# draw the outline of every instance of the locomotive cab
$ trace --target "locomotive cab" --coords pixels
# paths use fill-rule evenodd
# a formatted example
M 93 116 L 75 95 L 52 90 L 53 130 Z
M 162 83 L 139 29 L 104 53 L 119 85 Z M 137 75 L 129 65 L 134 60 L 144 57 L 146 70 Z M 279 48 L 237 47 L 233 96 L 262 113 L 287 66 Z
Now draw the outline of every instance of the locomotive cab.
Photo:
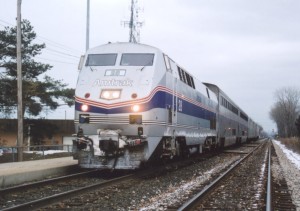
M 93 147 L 95 156 L 90 156 L 90 151 L 89 147 L 82 149 L 78 143 L 83 138 L 77 138 L 76 149 L 77 158 L 79 154 L 79 162 L 88 159 L 95 159 L 86 164 L 80 166 L 87 167 L 91 166 L 98 167 L 100 165 L 104 168 L 138 168 L 141 163 L 149 158 L 152 153 L 144 153 L 144 151 L 153 150 L 158 141 L 158 137 L 150 138 L 155 131 L 145 123 L 151 121 L 165 118 L 161 115 L 154 116 L 149 111 L 158 105 L 164 107 L 164 100 L 155 88 L 154 84 L 158 84 L 162 79 L 165 73 L 165 69 L 160 68 L 163 61 L 160 57 L 161 53 L 158 49 L 144 45 L 128 43 L 116 43 L 97 47 L 88 51 L 84 59 L 81 60 L 82 67 L 79 74 L 75 95 L 75 122 L 76 130 L 79 126 L 84 132 L 84 135 L 93 140 Z M 145 143 L 152 139 L 151 144 Z M 114 161 L 117 156 L 119 161 Z M 106 162 L 102 162 L 105 158 Z

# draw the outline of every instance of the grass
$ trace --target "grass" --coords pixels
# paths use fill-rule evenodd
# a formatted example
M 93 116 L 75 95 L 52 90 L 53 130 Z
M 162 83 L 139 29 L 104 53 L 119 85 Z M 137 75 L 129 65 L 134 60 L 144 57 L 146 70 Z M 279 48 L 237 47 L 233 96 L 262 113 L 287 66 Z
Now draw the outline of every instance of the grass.
M 298 153 L 299 155 L 300 153 L 300 138 L 292 137 L 294 138 L 279 138 L 279 141 L 286 146 L 286 147 L 294 152 Z

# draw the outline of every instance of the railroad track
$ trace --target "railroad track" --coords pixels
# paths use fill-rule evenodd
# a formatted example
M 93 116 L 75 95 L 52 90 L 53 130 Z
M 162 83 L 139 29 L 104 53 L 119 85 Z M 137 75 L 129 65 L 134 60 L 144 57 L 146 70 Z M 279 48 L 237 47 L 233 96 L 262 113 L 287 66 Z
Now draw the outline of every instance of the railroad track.
M 265 210 L 269 211 L 274 210 L 296 210 L 295 206 L 292 202 L 291 195 L 284 177 L 279 180 L 274 180 L 271 167 L 272 161 L 279 163 L 273 146 L 270 141 L 264 146 L 258 147 L 220 176 L 189 200 L 175 210 L 245 210 L 243 209 Z M 260 157 L 263 161 L 261 164 L 261 171 L 255 176 L 254 174 L 248 175 L 250 171 L 253 172 L 256 170 L 246 170 L 249 164 L 256 162 L 253 156 Z M 254 177 L 253 181 L 257 180 L 258 185 L 254 186 L 254 184 L 248 183 L 249 177 Z M 230 181 L 230 180 L 236 183 L 242 182 L 234 187 Z M 244 182 L 240 179 L 240 178 L 244 178 Z M 253 189 L 257 186 L 257 190 Z M 248 197 L 252 195 L 256 197 Z M 258 167 L 252 164 L 257 169 Z
M 266 211 L 277 210 L 287 210 L 292 211 L 296 210 L 296 206 L 292 203 L 291 193 L 289 189 L 286 181 L 284 177 L 276 178 L 276 180 L 274 176 L 272 173 L 272 169 L 271 167 L 274 162 L 274 165 L 279 165 L 279 162 L 273 144 L 271 144 L 269 149 L 268 172 L 268 177 L 267 196 L 267 200 Z
M 110 180 L 106 178 L 111 178 L 112 173 L 110 172 L 104 173 L 100 175 L 101 170 L 93 170 L 91 171 L 83 172 L 55 178 L 27 184 L 12 187 L 3 189 L 0 189 L 0 210 L 31 210 L 40 208 L 56 202 L 62 200 L 66 199 L 73 196 L 77 194 L 83 193 L 87 191 L 93 190 L 93 188 L 101 187 L 126 178 L 126 176 L 122 176 L 114 175 L 113 176 L 118 178 Z M 92 180 L 88 182 L 81 182 L 84 180 Z M 26 201 L 31 200 L 28 202 Z
M 257 165 L 254 164 L 259 160 L 263 160 L 262 167 L 267 161 L 265 152 L 266 148 L 266 144 L 265 143 L 256 147 L 247 155 L 221 175 L 211 183 L 201 190 L 176 210 L 237 210 L 252 209 L 261 210 L 264 205 L 264 201 L 259 196 L 257 199 L 253 198 L 249 198 L 249 195 L 262 194 L 264 185 L 266 182 L 263 175 L 266 175 L 266 170 L 262 168 L 261 171 L 257 172 Z M 248 191 L 245 191 L 245 185 L 250 187 Z M 251 171 L 247 166 L 250 164 L 253 167 Z M 255 187 L 262 190 L 258 193 Z M 255 185 L 255 181 L 260 184 Z M 248 176 L 252 177 L 250 180 Z M 246 201 L 249 201 L 248 205 Z
M 72 207 L 74 208 L 79 207 L 84 204 L 84 202 L 80 202 L 75 197 L 86 198 L 91 199 L 95 195 L 105 195 L 115 191 L 117 189 L 127 188 L 132 186 L 133 187 L 137 184 L 154 177 L 162 175 L 167 172 L 174 171 L 185 166 L 194 164 L 197 161 L 189 159 L 188 160 L 167 164 L 163 166 L 157 167 L 155 169 L 151 168 L 141 171 L 135 172 L 135 174 L 128 175 L 123 177 L 120 177 L 110 180 L 98 182 L 94 184 L 88 185 L 83 185 L 84 187 L 77 188 L 72 190 L 61 192 L 54 194 L 47 196 L 43 196 L 38 199 L 27 202 L 22 203 L 12 206 L 3 208 L 3 210 L 33 210 L 40 209 L 51 210 L 63 207 L 64 208 Z M 48 186 L 44 183 L 40 182 L 33 185 L 38 187 L 43 186 Z M 199 158 L 200 161 L 207 158 L 207 156 Z M 20 191 L 19 187 L 14 187 L 14 190 Z M 14 191 L 4 190 L 8 193 L 12 193 Z M 52 186 L 52 189 L 57 189 L 57 186 Z M 22 195 L 25 196 L 24 192 Z M 51 183 L 51 181 L 48 182 Z
M 75 183 L 68 180 L 70 180 L 69 176 L 57 178 L 45 181 L 18 186 L 0 190 L 0 202 L 3 201 L 11 195 L 13 195 L 21 190 L 25 188 L 27 189 L 38 188 L 38 191 L 42 193 L 44 188 L 48 189 L 50 188 L 56 191 L 52 195 L 50 192 L 47 196 L 40 194 L 40 198 L 26 202 L 24 202 L 28 200 L 23 190 L 20 195 L 22 198 L 21 202 L 14 200 L 16 204 L 12 206 L 6 206 L 2 204 L 2 208 L 0 205 L 0 211 L 16 210 L 24 211 L 28 210 L 29 211 L 40 209 L 44 210 L 52 210 L 57 208 L 58 206 L 60 209 L 63 203 L 64 208 L 70 207 L 76 207 L 81 205 L 84 203 L 76 202 L 72 201 L 72 199 L 86 195 L 94 195 L 95 191 L 97 196 L 98 195 L 97 191 L 103 194 L 114 191 L 118 187 L 129 187 L 138 184 L 141 180 L 156 176 L 157 175 L 164 174 L 165 171 L 172 171 L 176 169 L 182 165 L 190 165 L 192 161 L 173 163 L 169 165 L 165 165 L 154 168 L 151 168 L 139 171 L 134 171 L 133 174 L 128 174 L 124 176 L 118 176 L 112 179 L 99 179 L 100 173 L 97 178 L 93 177 L 94 180 L 89 184 L 84 183 L 82 180 L 76 184 L 81 187 L 72 187 L 71 186 L 72 190 L 67 190 L 62 192 L 57 190 L 57 182 L 61 183 L 63 181 L 68 181 L 68 184 L 65 184 L 65 186 L 70 186 L 69 182 L 70 183 Z M 77 174 L 71 176 L 75 178 L 82 176 L 92 175 L 100 172 L 99 170 L 91 171 L 90 172 Z M 112 175 L 112 172 L 108 172 L 107 175 Z M 95 182 L 95 180 L 100 180 L 99 182 Z M 48 185 L 52 185 L 50 186 L 47 188 Z
M 168 166 L 164 166 L 165 170 L 159 170 L 151 169 L 147 170 L 143 173 L 142 171 L 128 176 L 109 181 L 103 181 L 88 185 L 67 191 L 56 191 L 56 193 L 48 196 L 43 196 L 31 202 L 20 204 L 3 209 L 6 210 L 33 210 L 37 209 L 42 210 L 69 209 L 76 208 L 85 209 L 99 209 L 105 207 L 107 208 L 103 210 L 110 210 L 114 207 L 119 207 L 128 208 L 131 202 L 118 204 L 119 200 L 128 200 L 135 199 L 136 194 L 138 194 L 137 190 L 144 185 L 139 185 L 149 180 L 152 181 L 169 174 L 165 171 L 175 171 L 175 172 L 183 166 L 190 165 L 197 161 L 191 160 L 181 166 L 179 164 L 173 163 Z M 240 157 L 245 157 L 244 152 L 239 153 L 240 149 L 231 149 L 236 151 L 232 154 L 239 154 Z M 249 149 L 257 147 L 256 143 L 246 146 L 242 146 Z M 211 159 L 201 157 L 199 161 L 207 162 Z M 177 210 L 179 206 L 169 207 L 169 209 Z M 232 156 L 231 153 L 227 151 L 226 156 L 228 157 Z M 145 195 L 146 196 L 150 195 L 152 193 L 148 190 Z M 55 185 L 52 189 L 56 189 Z M 124 192 L 128 193 L 124 196 Z M 123 205 L 127 203 L 127 207 Z M 136 197 L 140 199 L 141 201 L 141 197 Z M 142 200 L 147 199 L 143 197 Z M 116 203 L 115 206 L 111 204 Z
M 30 211 L 38 209 L 49 206 L 78 195 L 82 195 L 83 194 L 100 188 L 104 188 L 116 183 L 125 182 L 131 179 L 134 175 L 128 175 L 124 176 L 109 180 L 104 182 L 100 182 L 95 184 L 65 192 L 46 197 L 29 202 L 3 209 L 2 210 L 2 211 L 13 210 L 18 211 L 16 210 L 25 211 Z
M 24 184 L 0 189 L 0 195 L 2 196 L 9 193 L 14 192 L 21 191 L 25 189 L 35 188 L 36 187 L 43 186 L 55 183 L 55 182 L 59 182 L 67 180 L 74 178 L 91 175 L 96 173 L 100 171 L 98 170 L 94 170 L 90 171 L 82 172 L 79 173 L 71 174 L 64 176 L 57 177 L 49 179 L 39 181 L 35 182 L 29 183 Z

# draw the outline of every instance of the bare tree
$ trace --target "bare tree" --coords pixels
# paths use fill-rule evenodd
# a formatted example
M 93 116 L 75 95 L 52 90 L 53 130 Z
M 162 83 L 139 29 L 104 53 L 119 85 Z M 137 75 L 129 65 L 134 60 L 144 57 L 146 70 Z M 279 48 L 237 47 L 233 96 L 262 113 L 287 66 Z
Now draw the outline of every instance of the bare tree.
M 276 102 L 274 106 L 271 109 L 270 114 L 270 118 L 276 123 L 277 127 L 278 135 L 279 133 L 282 137 L 283 135 L 284 133 L 285 135 L 284 127 L 285 129 L 284 124 L 285 126 L 284 121 L 284 113 L 282 112 L 283 110 L 278 102 Z
M 298 137 L 300 138 L 300 115 L 299 115 L 295 123 L 295 125 L 297 129 L 298 133 Z
M 276 101 L 274 106 L 271 108 L 270 115 L 271 119 L 276 123 L 279 135 L 283 137 L 289 137 L 294 136 L 297 134 L 297 130 L 295 124 L 298 114 L 299 116 L 300 95 L 300 91 L 294 88 L 289 87 L 287 88 L 282 88 L 276 91 L 274 96 Z

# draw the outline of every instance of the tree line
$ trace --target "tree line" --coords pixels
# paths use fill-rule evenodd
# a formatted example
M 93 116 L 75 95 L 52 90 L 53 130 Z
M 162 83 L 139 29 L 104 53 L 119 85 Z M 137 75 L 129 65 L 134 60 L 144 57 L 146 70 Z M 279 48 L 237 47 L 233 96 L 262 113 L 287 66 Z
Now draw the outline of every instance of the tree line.
M 278 134 L 281 137 L 292 137 L 296 136 L 300 137 L 300 91 L 295 88 L 290 87 L 286 87 L 280 89 L 275 92 L 275 103 L 271 109 L 270 112 L 270 118 L 275 122 L 277 126 Z

